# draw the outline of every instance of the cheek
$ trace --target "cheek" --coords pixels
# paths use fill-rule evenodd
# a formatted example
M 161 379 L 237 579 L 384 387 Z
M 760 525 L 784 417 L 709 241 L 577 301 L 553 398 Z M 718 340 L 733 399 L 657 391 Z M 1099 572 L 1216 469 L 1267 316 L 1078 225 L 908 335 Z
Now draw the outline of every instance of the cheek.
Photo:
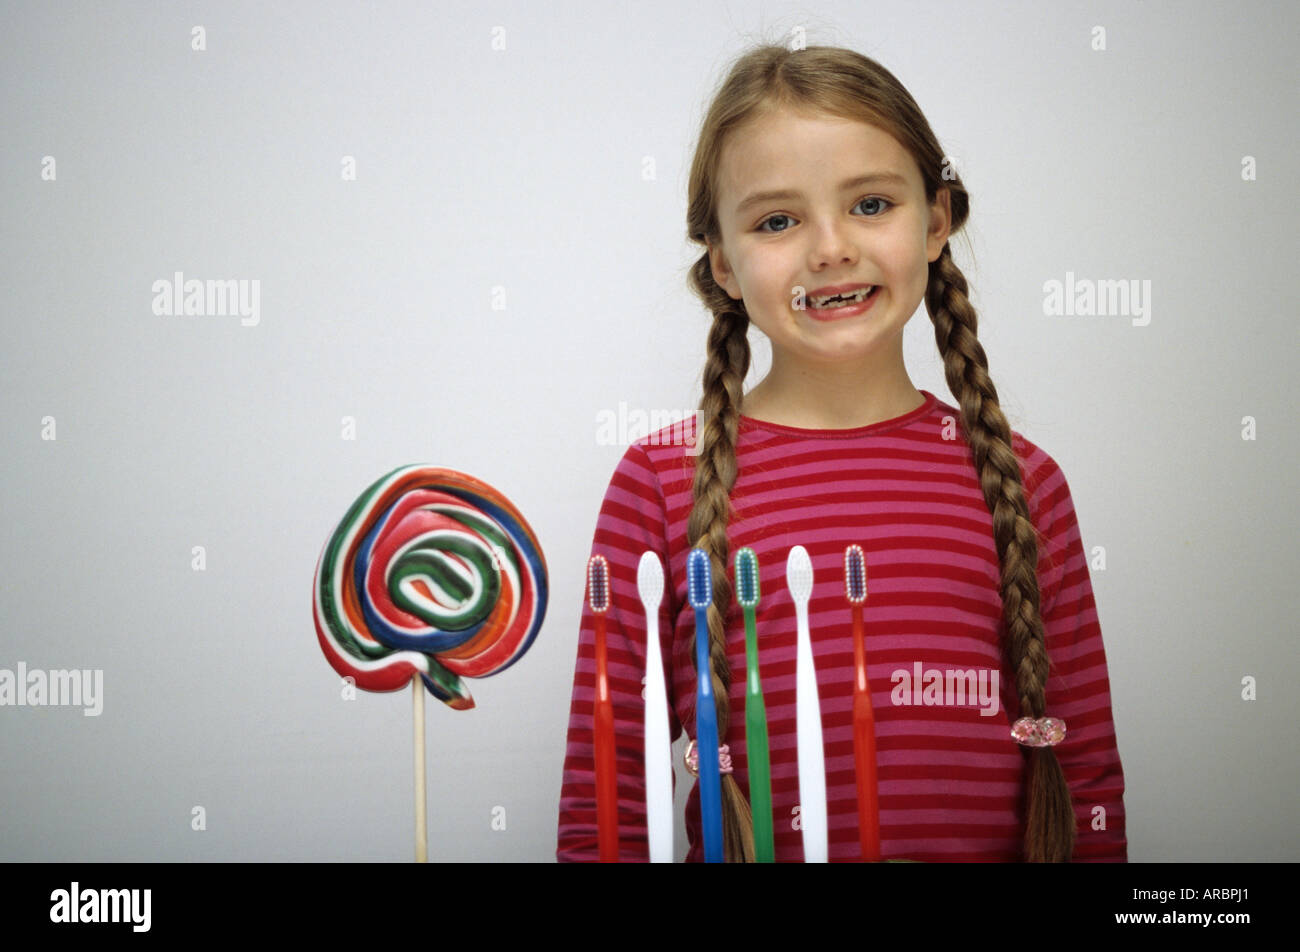
M 897 245 L 886 258 L 880 259 L 880 263 L 885 270 L 891 284 L 897 289 L 906 289 L 908 293 L 919 290 L 923 291 L 928 281 L 928 265 L 924 245 L 910 243 Z
M 767 302 L 783 298 L 789 301 L 793 296 L 793 291 L 785 278 L 790 272 L 790 263 L 777 253 L 751 255 L 746 263 L 744 279 L 747 292 L 760 296 Z
M 890 240 L 880 246 L 876 259 L 881 266 L 896 279 L 908 277 L 917 267 L 919 262 L 925 262 L 925 248 L 923 240 L 917 240 L 911 232 L 892 235 Z

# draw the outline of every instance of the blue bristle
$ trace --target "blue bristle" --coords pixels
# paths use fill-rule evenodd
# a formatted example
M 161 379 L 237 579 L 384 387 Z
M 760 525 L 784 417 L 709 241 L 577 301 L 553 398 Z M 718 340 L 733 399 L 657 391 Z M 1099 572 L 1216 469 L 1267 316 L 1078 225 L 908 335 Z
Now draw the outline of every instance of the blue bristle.
M 690 604 L 694 608 L 706 608 L 711 604 L 712 598 L 711 567 L 709 557 L 703 549 L 697 547 L 691 550 L 688 557 L 688 592 Z
M 846 549 L 845 562 L 846 597 L 851 602 L 857 603 L 865 600 L 867 596 L 867 584 L 864 552 L 859 545 L 853 545 Z
M 603 555 L 594 555 L 589 561 L 588 570 L 589 592 L 589 602 L 592 609 L 598 612 L 607 610 L 609 606 L 608 562 Z
M 759 576 L 759 566 L 756 554 L 751 547 L 743 547 L 737 552 L 735 566 L 737 601 L 742 607 L 751 608 L 757 606 L 760 597 Z

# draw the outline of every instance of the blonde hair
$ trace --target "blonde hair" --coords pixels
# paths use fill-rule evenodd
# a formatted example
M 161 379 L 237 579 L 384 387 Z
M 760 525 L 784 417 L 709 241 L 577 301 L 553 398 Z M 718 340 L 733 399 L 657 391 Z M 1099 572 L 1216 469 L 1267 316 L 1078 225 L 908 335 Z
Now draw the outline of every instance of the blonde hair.
M 969 213 L 969 196 L 955 170 L 944 166 L 944 155 L 921 110 L 901 83 L 880 64 L 850 49 L 814 46 L 792 51 L 780 45 L 761 45 L 741 55 L 718 90 L 705 117 L 689 175 L 688 238 L 699 244 L 721 244 L 717 207 L 719 158 L 728 135 L 749 121 L 784 107 L 866 122 L 891 134 L 912 156 L 921 173 L 928 203 L 945 187 L 950 193 L 952 234 L 963 228 Z M 1044 639 L 1037 568 L 1039 534 L 1032 523 L 1011 438 L 976 330 L 978 317 L 968 297 L 968 285 L 946 242 L 938 259 L 930 263 L 925 305 L 932 321 L 949 388 L 960 405 L 960 423 L 990 513 L 1001 572 L 1000 589 L 1005 623 L 1004 662 L 1014 675 L 1022 716 L 1043 717 L 1049 664 Z M 707 247 L 690 271 L 689 284 L 714 317 L 707 342 L 688 540 L 711 556 L 714 600 L 708 611 L 709 643 L 720 743 L 725 743 L 730 720 L 729 683 L 725 616 L 717 606 L 732 607 L 727 528 L 731 516 L 730 493 L 737 476 L 736 449 L 744 380 L 749 369 L 748 316 L 743 301 L 734 300 L 713 278 Z M 1023 748 L 1026 776 L 1024 859 L 1036 862 L 1069 862 L 1075 840 L 1075 817 L 1068 787 L 1053 747 Z M 748 801 L 732 775 L 723 775 L 724 851 L 728 862 L 753 862 L 753 823 Z

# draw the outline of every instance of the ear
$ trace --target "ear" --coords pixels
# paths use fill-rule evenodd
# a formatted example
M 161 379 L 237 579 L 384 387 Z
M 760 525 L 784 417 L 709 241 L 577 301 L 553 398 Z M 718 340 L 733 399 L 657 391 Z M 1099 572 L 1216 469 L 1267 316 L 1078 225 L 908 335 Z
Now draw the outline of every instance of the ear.
M 948 188 L 942 187 L 937 191 L 935 200 L 929 207 L 929 221 L 926 244 L 927 256 L 928 261 L 933 262 L 939 257 L 949 237 L 951 224 L 951 194 Z
M 726 255 L 720 246 L 715 246 L 706 239 L 711 269 L 715 281 L 735 300 L 743 300 L 739 284 L 726 259 Z

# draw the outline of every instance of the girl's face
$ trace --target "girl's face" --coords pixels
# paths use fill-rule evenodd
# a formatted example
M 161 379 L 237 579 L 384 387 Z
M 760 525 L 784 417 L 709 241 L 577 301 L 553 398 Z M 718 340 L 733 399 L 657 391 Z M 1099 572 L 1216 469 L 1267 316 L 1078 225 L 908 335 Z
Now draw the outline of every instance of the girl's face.
M 809 370 L 832 362 L 861 373 L 880 373 L 893 362 L 902 365 L 902 331 L 924 296 L 930 263 L 938 257 L 949 234 L 949 192 L 941 188 L 933 205 L 926 204 L 922 179 L 913 159 L 891 135 L 862 122 L 781 109 L 735 131 L 721 155 L 717 213 L 722 234 L 721 246 L 708 245 L 714 277 L 733 299 L 743 299 L 750 318 L 771 341 L 775 359 Z M 844 286 L 875 285 L 868 309 L 813 313 L 822 289 Z M 785 195 L 761 197 L 771 191 Z

